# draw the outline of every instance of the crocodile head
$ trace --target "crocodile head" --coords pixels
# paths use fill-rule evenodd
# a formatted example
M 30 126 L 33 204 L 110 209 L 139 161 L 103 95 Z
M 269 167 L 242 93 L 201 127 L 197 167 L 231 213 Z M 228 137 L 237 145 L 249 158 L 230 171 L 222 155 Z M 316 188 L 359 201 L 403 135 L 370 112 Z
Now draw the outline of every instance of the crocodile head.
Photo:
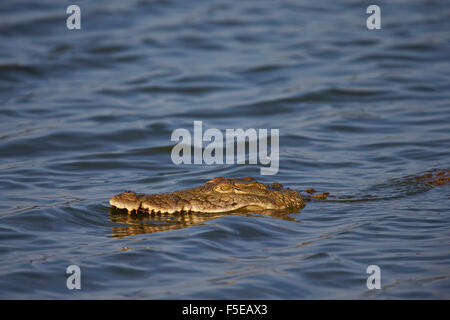
M 229 179 L 218 177 L 207 182 L 202 186 L 169 193 L 155 194 L 139 194 L 129 191 L 122 193 L 111 198 L 110 204 L 119 209 L 126 209 L 129 213 L 134 212 L 164 213 L 187 212 L 194 212 L 215 213 L 232 211 L 240 209 L 255 210 L 276 210 L 299 209 L 303 208 L 305 204 L 299 193 L 296 191 L 285 189 L 278 182 L 268 186 L 248 177 L 237 179 Z

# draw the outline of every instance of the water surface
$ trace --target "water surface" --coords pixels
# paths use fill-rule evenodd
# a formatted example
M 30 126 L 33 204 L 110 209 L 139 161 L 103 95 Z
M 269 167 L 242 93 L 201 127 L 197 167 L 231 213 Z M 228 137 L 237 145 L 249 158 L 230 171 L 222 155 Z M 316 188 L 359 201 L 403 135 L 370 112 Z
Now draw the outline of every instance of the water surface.
M 77 1 L 82 13 L 82 30 L 67 31 L 65 10 L 71 1 L 2 1 L 0 12 L 0 298 L 15 299 L 53 298 L 188 299 L 300 299 L 304 298 L 383 299 L 449 299 L 450 287 L 450 199 L 448 186 L 431 187 L 413 178 L 429 170 L 450 168 L 450 96 L 450 8 L 439 1 L 398 1 L 381 4 L 383 29 L 372 31 L 365 28 L 367 4 L 357 1 L 321 2 L 301 1 Z M 233 177 L 252 176 L 265 183 L 277 181 L 297 191 L 312 187 L 349 200 L 313 202 L 297 213 L 161 216 L 130 216 L 111 213 L 108 203 L 110 196 L 129 189 L 139 192 L 168 192 L 201 184 L 216 176 Z M 202 120 L 204 128 L 280 128 L 280 169 L 276 176 L 260 176 L 260 165 L 174 165 L 171 160 L 171 134 L 177 127 L 193 131 L 193 121 Z M 82 290 L 66 289 L 66 268 L 74 263 L 82 269 Z M 366 269 L 370 265 L 380 266 L 382 290 L 368 290 Z

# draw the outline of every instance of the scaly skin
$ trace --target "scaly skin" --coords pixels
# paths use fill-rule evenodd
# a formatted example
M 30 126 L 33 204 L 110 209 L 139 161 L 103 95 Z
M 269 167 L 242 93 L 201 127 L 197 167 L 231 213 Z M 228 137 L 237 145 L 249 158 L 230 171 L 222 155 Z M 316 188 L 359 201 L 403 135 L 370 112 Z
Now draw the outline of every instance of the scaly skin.
M 425 174 L 420 176 L 416 176 L 415 179 L 423 182 L 431 186 L 438 186 L 450 183 L 450 170 L 441 170 L 443 171 L 433 172 L 428 172 Z
M 304 201 L 297 191 L 284 189 L 282 185 L 278 183 L 274 183 L 269 186 L 258 182 L 252 178 L 248 177 L 237 179 L 229 179 L 218 177 L 207 182 L 202 186 L 174 192 L 170 193 L 156 194 L 139 194 L 129 191 L 122 193 L 111 198 L 110 204 L 119 209 L 126 209 L 130 213 L 135 212 L 164 213 L 187 212 L 219 213 L 232 211 L 240 209 L 257 210 L 275 210 L 300 209 L 305 206 Z

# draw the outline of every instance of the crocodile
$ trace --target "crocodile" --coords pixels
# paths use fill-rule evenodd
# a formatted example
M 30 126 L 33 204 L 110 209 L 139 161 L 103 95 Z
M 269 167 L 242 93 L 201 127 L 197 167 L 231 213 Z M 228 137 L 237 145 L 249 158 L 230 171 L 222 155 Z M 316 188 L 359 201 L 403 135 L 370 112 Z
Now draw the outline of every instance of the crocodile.
M 129 213 L 136 212 L 161 213 L 189 212 L 218 213 L 233 211 L 241 209 L 250 210 L 285 210 L 290 209 L 292 210 L 304 208 L 305 204 L 304 200 L 299 192 L 284 188 L 281 184 L 276 182 L 269 185 L 261 183 L 250 177 L 229 179 L 221 177 L 217 177 L 208 181 L 202 186 L 187 189 L 170 193 L 154 194 L 140 194 L 130 191 L 126 191 L 111 198 L 110 204 L 116 208 L 121 209 L 126 209 Z
M 131 214 L 140 212 L 149 213 L 182 213 L 187 212 L 220 213 L 242 210 L 260 211 L 265 210 L 298 210 L 305 207 L 305 201 L 313 199 L 324 200 L 328 198 L 329 193 L 316 194 L 314 189 L 306 189 L 303 193 L 285 188 L 281 184 L 276 182 L 269 185 L 261 183 L 250 177 L 236 178 L 230 178 L 217 177 L 208 181 L 202 186 L 187 189 L 170 193 L 152 194 L 137 193 L 130 191 L 126 191 L 111 198 L 110 203 L 114 208 L 126 210 Z M 415 176 L 416 179 L 430 186 L 436 186 L 450 183 L 450 170 L 435 172 L 429 172 L 420 176 Z

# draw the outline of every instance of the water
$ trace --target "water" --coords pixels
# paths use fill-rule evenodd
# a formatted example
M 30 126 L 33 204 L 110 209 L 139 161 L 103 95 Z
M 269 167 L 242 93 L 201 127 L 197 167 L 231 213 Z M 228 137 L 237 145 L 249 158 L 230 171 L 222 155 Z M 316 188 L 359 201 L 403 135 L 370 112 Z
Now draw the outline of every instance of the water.
M 315 298 L 373 299 L 450 298 L 450 201 L 448 186 L 431 187 L 412 178 L 429 170 L 449 168 L 450 8 L 439 2 L 407 0 L 381 4 L 383 29 L 371 31 L 365 27 L 367 4 L 357 1 L 322 2 L 282 1 L 76 1 L 81 8 L 82 30 L 67 31 L 65 10 L 71 1 L 10 1 L 0 3 L 0 298 L 27 298 L 214 298 L 290 299 Z M 314 188 L 352 201 L 313 201 L 298 213 L 161 216 L 136 217 L 111 213 L 108 203 L 110 196 L 130 189 L 139 192 L 167 192 L 199 185 L 216 176 L 235 177 L 252 176 L 265 183 L 278 181 L 293 189 Z M 280 170 L 276 176 L 260 176 L 260 165 L 174 165 L 171 160 L 171 133 L 177 128 L 193 129 L 193 120 L 201 120 L 206 128 L 280 128 Z M 74 263 L 82 268 L 81 290 L 66 289 L 66 268 Z M 380 266 L 382 290 L 367 290 L 367 266 Z

